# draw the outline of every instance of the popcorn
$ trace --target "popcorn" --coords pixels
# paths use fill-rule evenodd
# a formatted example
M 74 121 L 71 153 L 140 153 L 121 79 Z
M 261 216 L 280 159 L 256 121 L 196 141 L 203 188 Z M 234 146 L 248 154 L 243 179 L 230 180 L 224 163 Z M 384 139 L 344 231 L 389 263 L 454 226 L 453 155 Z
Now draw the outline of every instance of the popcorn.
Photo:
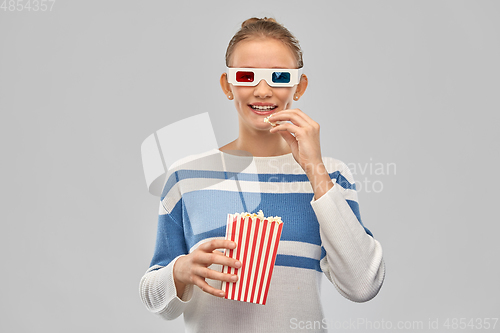
M 274 127 L 280 124 L 285 123 L 287 122 L 285 121 L 278 121 L 274 123 L 269 120 L 272 115 L 272 114 L 267 117 L 265 118 L 264 119 L 263 121 L 268 123 L 272 125 Z
M 265 218 L 261 209 L 257 214 L 255 213 L 228 214 L 226 234 L 226 239 L 236 242 L 237 246 L 235 249 L 225 249 L 224 254 L 229 257 L 239 260 L 242 265 L 239 269 L 223 266 L 222 273 L 238 274 L 238 281 L 234 283 L 228 282 L 222 282 L 222 290 L 226 293 L 225 298 L 235 300 L 265 305 L 267 298 L 283 224 L 281 217 L 278 216 Z
M 278 216 L 265 218 L 262 210 L 258 210 L 260 211 L 257 213 L 251 213 L 251 214 L 246 212 L 244 213 L 240 213 L 239 215 L 243 218 L 250 217 L 254 218 L 252 219 L 258 218 L 262 220 L 268 220 L 268 222 L 272 222 L 275 221 L 281 223 L 282 223 L 281 217 Z M 237 213 L 234 215 L 238 215 L 239 214 Z
M 264 122 L 266 122 L 270 124 L 274 127 L 278 125 L 275 123 L 270 122 L 270 120 L 269 120 L 271 116 L 271 115 L 267 117 L 265 119 L 264 117 Z

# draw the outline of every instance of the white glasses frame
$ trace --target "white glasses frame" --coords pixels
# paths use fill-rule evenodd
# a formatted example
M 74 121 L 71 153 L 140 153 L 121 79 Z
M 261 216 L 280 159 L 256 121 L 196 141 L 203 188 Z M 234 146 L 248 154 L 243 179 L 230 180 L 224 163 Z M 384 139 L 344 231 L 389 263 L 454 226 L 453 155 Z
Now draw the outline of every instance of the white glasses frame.
M 292 69 L 270 68 L 233 68 L 227 67 L 227 76 L 228 82 L 236 86 L 256 86 L 263 79 L 267 82 L 269 86 L 274 87 L 292 87 L 300 82 L 300 80 L 302 73 L 302 68 L 298 69 Z M 272 74 L 275 72 L 290 72 L 290 83 L 280 83 L 272 81 Z M 254 82 L 240 82 L 236 81 L 236 73 L 239 71 L 246 71 L 254 73 Z

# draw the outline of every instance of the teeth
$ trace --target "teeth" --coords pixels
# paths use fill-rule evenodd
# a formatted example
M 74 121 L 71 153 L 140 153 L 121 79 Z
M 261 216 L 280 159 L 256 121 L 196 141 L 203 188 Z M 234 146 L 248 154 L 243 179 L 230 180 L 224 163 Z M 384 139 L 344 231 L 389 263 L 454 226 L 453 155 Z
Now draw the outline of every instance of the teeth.
M 256 110 L 264 111 L 271 110 L 275 108 L 275 106 L 259 106 L 251 105 L 252 108 Z

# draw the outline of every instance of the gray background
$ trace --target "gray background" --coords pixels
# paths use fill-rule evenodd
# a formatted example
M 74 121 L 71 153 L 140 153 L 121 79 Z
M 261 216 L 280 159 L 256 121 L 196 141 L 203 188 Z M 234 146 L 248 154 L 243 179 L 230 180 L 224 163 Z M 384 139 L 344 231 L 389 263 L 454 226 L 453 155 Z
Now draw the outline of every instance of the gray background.
M 56 1 L 51 12 L 0 11 L 0 90 L 2 171 L 1 175 L 2 231 L 0 235 L 2 332 L 182 332 L 182 317 L 168 323 L 149 313 L 139 299 L 138 285 L 152 258 L 156 233 L 158 199 L 147 192 L 139 151 L 142 141 L 153 132 L 180 119 L 209 111 L 219 147 L 237 137 L 237 118 L 234 106 L 224 96 L 219 85 L 227 44 L 244 19 L 254 16 L 272 16 L 289 28 L 301 42 L 310 87 L 300 101 L 295 104 L 321 125 L 322 154 L 364 167 L 394 163 L 398 170 L 380 175 L 368 170 L 352 172 L 357 180 L 383 183 L 383 190 L 375 192 L 364 186 L 358 193 L 363 221 L 382 244 L 387 268 L 386 280 L 377 298 L 362 304 L 347 301 L 330 284 L 324 283 L 324 311 L 330 327 L 349 321 L 391 322 L 394 328 L 398 321 L 423 322 L 425 332 L 430 318 L 443 328 L 446 318 L 499 318 L 498 217 L 493 211 L 498 203 L 499 82 L 500 1 L 206 1 Z M 205 75 L 202 81 L 192 82 L 186 72 L 193 66 Z M 376 331 L 359 325 L 348 330 Z

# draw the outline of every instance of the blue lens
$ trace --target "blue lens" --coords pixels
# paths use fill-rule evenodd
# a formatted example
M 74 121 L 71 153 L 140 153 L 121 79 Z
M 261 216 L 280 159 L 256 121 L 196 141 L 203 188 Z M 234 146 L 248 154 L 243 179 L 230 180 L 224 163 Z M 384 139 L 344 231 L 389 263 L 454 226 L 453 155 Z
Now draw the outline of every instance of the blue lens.
M 289 83 L 290 81 L 290 73 L 288 72 L 273 72 L 272 77 L 272 81 L 275 83 Z

